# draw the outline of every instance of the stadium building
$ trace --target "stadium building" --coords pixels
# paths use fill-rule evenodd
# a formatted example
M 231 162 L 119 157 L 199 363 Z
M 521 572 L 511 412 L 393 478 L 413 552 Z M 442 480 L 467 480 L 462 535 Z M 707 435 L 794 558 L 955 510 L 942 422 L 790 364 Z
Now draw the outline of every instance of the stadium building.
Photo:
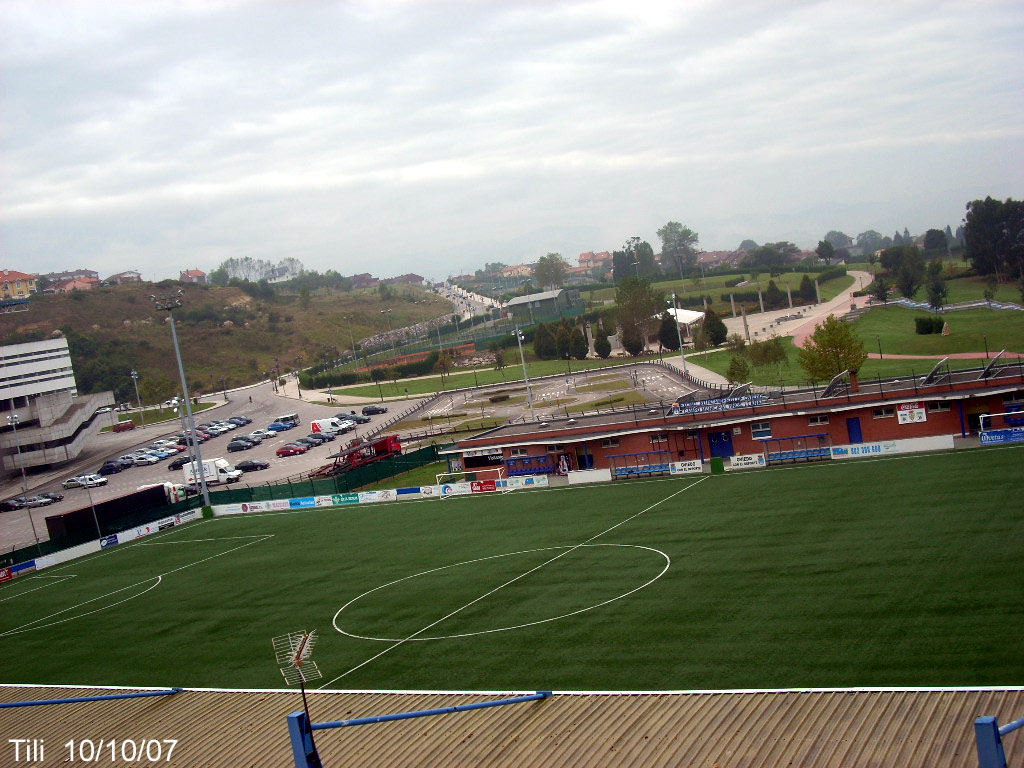
M 983 370 L 950 371 L 937 366 L 928 376 L 864 382 L 855 377 L 821 388 L 751 392 L 742 387 L 699 400 L 682 398 L 669 408 L 640 406 L 619 411 L 559 419 L 510 423 L 459 442 L 447 452 L 451 462 L 466 470 L 502 467 L 507 477 L 596 470 L 613 478 L 701 471 L 705 462 L 733 468 L 825 460 L 953 447 L 953 439 L 974 436 L 987 429 L 982 442 L 1014 442 L 1024 440 L 1024 367 L 1019 361 L 1002 366 L 995 361 Z
M 22 469 L 65 462 L 77 457 L 102 427 L 113 423 L 113 414 L 97 412 L 101 407 L 114 405 L 111 392 L 78 396 L 67 340 L 63 337 L 41 341 L 0 347 L 0 467 L 7 473 L 15 473 Z

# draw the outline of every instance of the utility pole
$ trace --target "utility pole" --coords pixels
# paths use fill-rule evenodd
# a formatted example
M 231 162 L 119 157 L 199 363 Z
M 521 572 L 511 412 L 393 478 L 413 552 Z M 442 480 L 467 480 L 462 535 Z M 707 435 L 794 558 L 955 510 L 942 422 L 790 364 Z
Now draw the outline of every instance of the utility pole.
M 532 390 L 530 386 L 522 345 L 523 336 L 517 324 L 516 323 L 515 333 L 520 354 L 524 377 L 527 389 L 528 401 L 529 408 L 532 420 L 536 420 L 536 416 L 534 411 L 533 404 Z
M 133 381 L 136 393 L 138 406 L 140 413 L 141 426 L 144 426 L 144 411 L 142 407 L 138 386 L 138 374 L 136 370 L 132 369 L 130 375 Z

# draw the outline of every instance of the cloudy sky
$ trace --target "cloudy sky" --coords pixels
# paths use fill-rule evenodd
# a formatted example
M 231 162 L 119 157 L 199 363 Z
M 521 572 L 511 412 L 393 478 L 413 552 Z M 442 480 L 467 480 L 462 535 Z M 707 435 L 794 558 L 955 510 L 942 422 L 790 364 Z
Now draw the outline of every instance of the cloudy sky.
M 270 2 L 119 0 L 66 2 L 0 0 L 0 266 L 39 272 L 87 265 L 105 275 L 134 267 L 148 279 L 172 276 L 187 266 L 211 270 L 227 257 L 299 258 L 308 268 L 393 275 L 411 270 L 435 279 L 493 262 L 517 263 L 558 251 L 574 262 L 581 251 L 616 249 L 636 234 L 660 249 L 655 230 L 672 219 L 697 230 L 703 250 L 734 249 L 742 239 L 789 240 L 810 248 L 832 228 L 849 233 L 957 226 L 971 198 L 1024 196 L 1024 3 L 1013 2 L 655 2 L 615 0 L 592 2 Z

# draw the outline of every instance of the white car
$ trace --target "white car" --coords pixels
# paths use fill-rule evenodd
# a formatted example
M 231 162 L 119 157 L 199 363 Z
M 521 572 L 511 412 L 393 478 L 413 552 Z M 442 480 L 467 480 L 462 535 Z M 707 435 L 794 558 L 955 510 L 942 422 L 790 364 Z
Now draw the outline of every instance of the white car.
M 132 465 L 136 464 L 134 455 L 125 455 L 117 458 L 117 461 L 123 464 Z
M 132 455 L 135 465 L 151 465 L 159 463 L 160 459 L 156 455 L 143 452 Z
M 218 426 L 220 426 L 230 431 L 237 429 L 239 425 L 232 422 L 226 421 L 218 421 L 214 423 Z
M 255 432 L 246 435 L 243 437 L 253 440 L 257 442 L 257 444 L 261 443 L 264 438 L 264 436 Z
M 75 481 L 77 485 L 71 486 L 66 484 L 72 481 L 65 481 L 65 487 L 84 487 L 89 488 L 103 486 L 107 484 L 107 478 L 96 474 L 86 474 L 70 479 Z
M 251 435 L 249 436 L 260 439 L 265 439 L 269 438 L 274 437 L 276 433 L 269 431 L 265 429 L 258 429 L 249 434 Z

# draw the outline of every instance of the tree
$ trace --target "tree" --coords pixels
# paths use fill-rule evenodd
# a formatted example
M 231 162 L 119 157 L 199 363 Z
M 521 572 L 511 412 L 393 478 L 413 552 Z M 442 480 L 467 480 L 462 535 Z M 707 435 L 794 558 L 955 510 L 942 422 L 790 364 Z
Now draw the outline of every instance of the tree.
M 705 312 L 701 327 L 707 336 L 708 341 L 710 346 L 717 346 L 724 343 L 728 335 L 728 332 L 725 324 L 714 310 L 709 307 Z
M 748 270 L 767 270 L 771 276 L 778 275 L 793 263 L 799 255 L 800 251 L 794 244 L 783 241 L 776 243 L 768 243 L 747 254 L 740 263 L 741 268 Z
M 179 385 L 163 374 L 153 374 L 139 378 L 139 393 L 143 402 L 153 404 L 162 402 L 177 394 Z
M 638 356 L 644 347 L 644 339 L 638 326 L 632 325 L 622 327 L 620 334 L 620 344 L 631 356 Z
M 940 274 L 928 280 L 927 290 L 930 306 L 935 310 L 941 309 L 947 296 L 948 292 L 945 282 Z
M 570 331 L 565 324 L 559 324 L 554 331 L 555 347 L 556 357 L 559 359 L 568 359 L 570 352 Z
M 745 383 L 750 380 L 750 367 L 746 360 L 741 356 L 733 356 L 731 359 L 725 374 L 729 382 L 733 384 Z
M 754 340 L 747 349 L 747 356 L 753 365 L 758 368 L 772 366 L 788 365 L 788 358 L 781 339 L 774 335 L 762 341 Z
M 964 228 L 965 258 L 969 259 L 976 272 L 983 275 L 994 274 L 997 279 L 1015 277 L 1024 279 L 1024 202 L 1011 199 L 1002 202 L 988 197 L 984 201 L 976 200 L 968 204 Z
M 689 228 L 677 222 L 671 221 L 656 231 L 662 243 L 662 255 L 672 263 L 678 271 L 681 280 L 684 276 L 684 270 L 689 271 L 693 269 L 696 264 L 696 251 L 699 241 L 699 236 Z
M 207 279 L 209 284 L 215 286 L 226 286 L 229 280 L 229 276 L 226 269 L 219 267 L 208 274 Z
M 579 360 L 583 360 L 587 357 L 589 350 L 586 338 L 580 328 L 576 325 L 571 332 L 569 338 L 569 353 L 572 358 Z
M 611 353 L 611 344 L 606 334 L 602 335 L 595 335 L 594 344 L 595 353 L 602 359 L 607 359 Z
M 773 309 L 783 307 L 787 302 L 787 297 L 776 284 L 774 280 L 769 280 L 768 284 L 763 296 L 766 308 Z
M 658 334 L 659 342 L 662 348 L 674 351 L 679 350 L 679 338 L 678 327 L 675 320 L 671 314 L 666 310 L 662 315 Z
M 538 285 L 547 288 L 563 287 L 567 276 L 568 264 L 560 253 L 549 253 L 539 259 L 536 267 L 535 276 Z
M 880 301 L 886 304 L 891 288 L 888 279 L 882 275 L 878 275 L 868 287 L 867 291 L 876 301 Z
M 835 255 L 835 246 L 828 240 L 823 240 L 818 243 L 815 252 L 819 258 L 827 264 L 830 264 Z
M 828 231 L 824 239 L 837 248 L 843 247 L 847 247 L 853 244 L 853 239 L 841 231 Z
M 224 269 L 229 278 L 236 278 L 243 281 L 254 282 L 270 279 L 274 270 L 274 266 L 270 261 L 248 257 L 236 258 L 232 257 L 224 261 L 217 269 Z
M 736 354 L 745 354 L 746 341 L 742 334 L 738 333 L 730 333 L 726 340 L 726 348 L 730 351 Z
M 925 267 L 923 258 L 916 247 L 905 248 L 906 252 L 901 261 L 895 278 L 897 286 L 902 294 L 909 299 L 913 297 L 917 290 L 922 284 L 925 273 Z
M 300 290 L 299 299 L 300 306 L 304 309 L 309 309 L 311 301 L 309 286 L 303 285 Z
M 809 303 L 814 303 L 817 298 L 817 293 L 814 282 L 807 274 L 804 274 L 799 285 L 798 293 L 802 301 Z
M 557 355 L 557 350 L 555 337 L 550 328 L 547 324 L 542 322 L 536 328 L 533 341 L 534 351 L 538 358 L 543 359 L 554 359 Z
M 946 235 L 942 230 L 936 229 L 930 229 L 925 232 L 924 245 L 925 251 L 946 250 L 948 243 Z
M 829 315 L 823 323 L 819 324 L 797 353 L 799 363 L 812 380 L 827 381 L 846 370 L 858 371 L 867 357 L 863 344 L 854 335 L 852 326 L 839 320 L 833 315 Z
M 856 245 L 862 248 L 864 253 L 870 254 L 887 247 L 884 243 L 886 239 L 882 234 L 874 230 L 868 230 L 857 235 L 856 240 Z
M 744 239 L 740 244 L 737 250 L 740 251 L 750 251 L 755 249 L 759 247 L 757 243 L 750 239 Z
M 642 344 L 648 333 L 648 326 L 652 317 L 659 314 L 664 306 L 664 293 L 654 290 L 648 281 L 628 278 L 623 280 L 616 292 L 619 324 L 623 330 L 630 329 L 631 337 L 634 335 L 640 338 Z

